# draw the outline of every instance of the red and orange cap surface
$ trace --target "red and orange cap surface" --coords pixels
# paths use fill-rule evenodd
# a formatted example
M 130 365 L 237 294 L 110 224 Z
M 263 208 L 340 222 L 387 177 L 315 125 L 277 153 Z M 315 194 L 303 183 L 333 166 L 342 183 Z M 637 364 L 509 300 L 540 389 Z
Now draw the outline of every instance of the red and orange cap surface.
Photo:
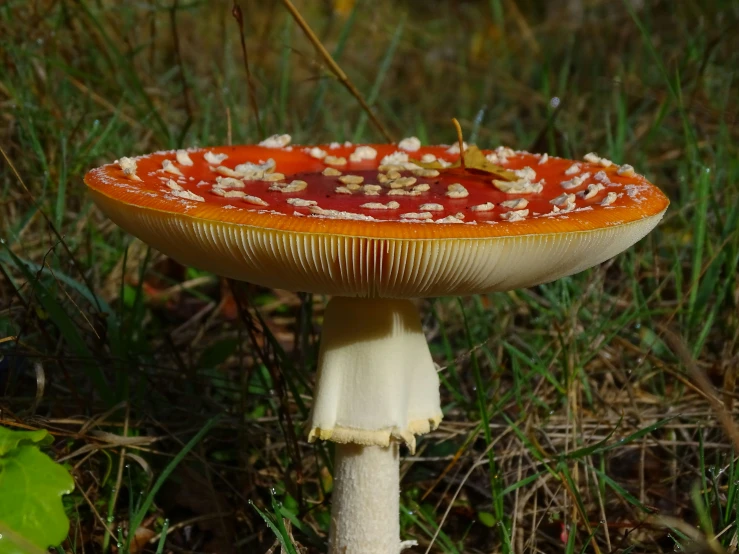
M 605 261 L 640 239 L 658 223 L 669 204 L 666 196 L 629 166 L 619 166 L 592 154 L 581 162 L 500 148 L 483 152 L 489 161 L 505 168 L 507 177 L 451 165 L 459 161 L 459 147 L 421 147 L 415 139 L 402 141 L 399 145 L 354 145 L 288 146 L 289 136 L 275 136 L 258 146 L 236 146 L 161 152 L 136 158 L 126 158 L 90 171 L 85 179 L 98 206 L 124 229 L 179 261 L 226 276 L 277 288 L 354 296 L 412 297 L 479 293 L 517 288 L 555 279 Z

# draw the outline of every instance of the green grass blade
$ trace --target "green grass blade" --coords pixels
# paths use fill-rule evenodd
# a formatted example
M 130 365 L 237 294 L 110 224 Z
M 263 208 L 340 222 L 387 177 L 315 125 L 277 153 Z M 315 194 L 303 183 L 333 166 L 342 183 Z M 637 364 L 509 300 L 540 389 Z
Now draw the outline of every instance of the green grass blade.
M 189 453 L 210 431 L 220 420 L 222 416 L 218 415 L 208 420 L 205 424 L 185 445 L 169 463 L 162 472 L 146 496 L 141 504 L 131 518 L 129 528 L 135 530 L 139 528 L 153 503 L 157 493 L 165 483 L 169 477 L 177 467 Z M 129 534 L 128 538 L 125 544 L 124 551 L 128 551 L 133 534 Z
M 169 519 L 165 519 L 162 527 L 159 540 L 157 544 L 156 554 L 163 554 L 169 528 Z
M 55 293 L 41 282 L 41 272 L 36 275 L 32 274 L 29 269 L 6 245 L 6 252 L 33 289 L 35 297 L 66 342 L 80 359 L 82 367 L 98 393 L 106 405 L 111 406 L 115 403 L 115 397 L 107 380 L 99 366 L 94 362 L 95 358 L 80 332 L 78 326 L 69 315 L 64 307 L 59 301 Z

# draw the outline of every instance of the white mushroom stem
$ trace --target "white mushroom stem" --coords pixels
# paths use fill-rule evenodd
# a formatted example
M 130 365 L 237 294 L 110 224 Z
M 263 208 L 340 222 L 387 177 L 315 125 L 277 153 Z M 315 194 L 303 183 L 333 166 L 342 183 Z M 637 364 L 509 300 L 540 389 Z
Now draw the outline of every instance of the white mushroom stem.
M 336 444 L 334 474 L 335 484 L 332 495 L 332 518 L 329 543 L 329 554 L 397 554 L 407 547 L 414 545 L 415 541 L 399 541 L 399 445 L 394 441 L 389 447 Z
M 441 420 L 439 381 L 415 305 L 407 300 L 334 297 L 326 308 L 318 364 L 318 378 L 310 424 L 309 440 L 330 440 L 336 443 L 332 520 L 330 536 L 330 554 L 396 554 L 414 542 L 401 542 L 399 536 L 399 479 L 398 450 L 400 442 L 405 442 L 413 452 L 416 436 L 435 428 Z
M 326 308 L 318 364 L 318 376 L 310 424 L 309 440 L 321 439 L 341 443 L 388 446 L 392 438 L 405 442 L 411 450 L 415 450 L 415 435 L 426 433 L 437 426 L 442 417 L 439 394 L 439 381 L 416 308 L 410 300 L 382 299 L 366 299 L 335 297 Z

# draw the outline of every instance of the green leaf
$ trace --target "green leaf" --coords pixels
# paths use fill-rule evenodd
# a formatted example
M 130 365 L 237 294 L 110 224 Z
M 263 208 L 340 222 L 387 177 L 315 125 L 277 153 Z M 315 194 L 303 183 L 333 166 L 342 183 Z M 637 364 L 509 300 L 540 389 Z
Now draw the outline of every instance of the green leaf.
M 44 550 L 63 541 L 68 534 L 69 522 L 62 504 L 62 496 L 71 492 L 74 487 L 73 479 L 64 467 L 55 463 L 45 454 L 38 447 L 49 443 L 53 440 L 46 430 L 30 431 L 14 431 L 0 427 L 0 536 L 0 554 L 36 554 L 36 548 Z
M 495 516 L 491 512 L 479 511 L 477 514 L 479 522 L 487 527 L 492 528 L 495 526 L 496 520 Z
M 31 431 L 20 431 L 12 430 L 0 427 L 0 456 L 4 456 L 20 446 L 24 446 L 30 444 L 35 444 L 43 446 L 53 443 L 53 437 L 47 431 L 42 429 Z

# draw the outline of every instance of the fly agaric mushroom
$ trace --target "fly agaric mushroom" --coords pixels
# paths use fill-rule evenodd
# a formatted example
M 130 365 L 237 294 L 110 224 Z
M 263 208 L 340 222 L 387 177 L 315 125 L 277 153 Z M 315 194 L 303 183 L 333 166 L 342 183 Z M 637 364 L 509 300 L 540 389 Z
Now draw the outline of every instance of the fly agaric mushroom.
M 477 153 L 507 178 L 465 165 L 459 153 L 468 147 L 415 147 L 411 153 L 394 145 L 328 145 L 290 148 L 286 134 L 257 146 L 240 146 L 157 153 L 103 166 L 88 173 L 85 180 L 96 203 L 119 226 L 182 263 L 262 286 L 333 295 L 326 309 L 309 438 L 334 441 L 336 448 L 330 553 L 389 554 L 414 543 L 399 540 L 399 443 L 415 448 L 415 436 L 435 429 L 441 419 L 438 379 L 412 298 L 505 291 L 551 281 L 601 263 L 634 244 L 656 226 L 668 207 L 667 197 L 629 166 L 619 166 L 594 154 L 579 162 L 502 148 Z

